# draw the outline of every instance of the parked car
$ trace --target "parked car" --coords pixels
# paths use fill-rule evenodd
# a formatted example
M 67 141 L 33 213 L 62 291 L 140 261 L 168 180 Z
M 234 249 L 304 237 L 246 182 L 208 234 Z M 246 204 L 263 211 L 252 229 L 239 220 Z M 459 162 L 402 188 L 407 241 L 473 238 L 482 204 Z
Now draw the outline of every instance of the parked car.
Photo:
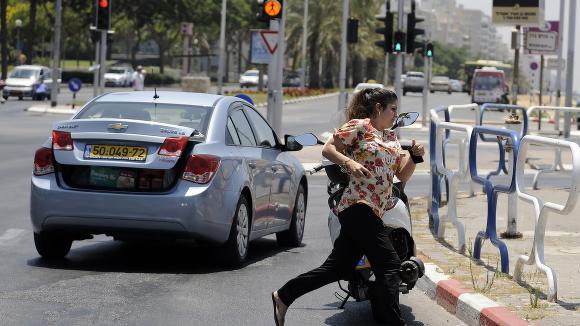
M 130 87 L 132 84 L 132 76 L 134 71 L 132 67 L 128 65 L 113 65 L 107 69 L 104 75 L 105 86 L 122 87 Z
M 247 87 L 253 87 L 258 86 L 259 80 L 259 71 L 257 70 L 247 70 L 245 73 L 240 76 L 239 83 L 241 88 Z M 267 85 L 268 77 L 265 73 L 263 76 L 263 81 L 265 87 Z
M 286 72 L 285 70 L 284 74 L 283 85 L 285 87 L 299 87 L 301 83 L 301 79 L 299 73 L 291 71 Z
M 353 95 L 357 93 L 366 88 L 384 88 L 384 85 L 379 83 L 358 83 L 353 90 Z
M 431 79 L 430 86 L 430 92 L 433 93 L 436 91 L 448 92 L 446 93 L 451 94 L 452 90 L 450 80 L 448 77 L 444 76 L 435 76 Z
M 303 166 L 290 152 L 302 149 L 299 138 L 287 135 L 282 143 L 263 117 L 248 102 L 236 97 L 184 92 L 137 92 L 110 93 L 95 98 L 82 107 L 71 119 L 54 123 L 52 134 L 35 153 L 31 187 L 30 213 L 37 252 L 45 258 L 61 258 L 69 252 L 72 241 L 91 238 L 95 234 L 106 234 L 119 240 L 154 237 L 185 238 L 221 246 L 228 263 L 235 265 L 245 262 L 250 241 L 275 232 L 278 243 L 285 246 L 300 246 L 305 224 L 308 185 Z
M 463 90 L 463 85 L 461 81 L 454 79 L 450 79 L 451 89 L 454 92 L 462 92 Z
M 35 101 L 37 98 L 36 89 L 41 84 L 45 84 L 49 100 L 52 84 L 52 70 L 48 67 L 36 65 L 21 65 L 15 67 L 9 74 L 5 84 L 6 84 L 2 91 L 2 95 L 5 100 L 12 96 L 14 96 L 21 100 L 25 97 L 30 97 Z M 60 76 L 58 80 L 59 84 L 61 81 Z
M 406 95 L 407 92 L 422 92 L 425 85 L 425 81 L 424 74 L 421 72 L 416 72 L 410 71 L 406 73 L 406 77 L 403 84 L 403 95 Z

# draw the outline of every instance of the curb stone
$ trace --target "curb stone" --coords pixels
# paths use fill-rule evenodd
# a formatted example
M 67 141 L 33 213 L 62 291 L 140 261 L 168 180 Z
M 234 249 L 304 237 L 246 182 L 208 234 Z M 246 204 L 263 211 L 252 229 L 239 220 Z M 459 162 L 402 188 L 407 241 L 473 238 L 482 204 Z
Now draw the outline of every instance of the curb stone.
M 470 326 L 478 326 L 482 325 L 489 326 L 531 326 L 529 325 L 539 326 L 539 323 L 531 323 L 522 319 L 518 316 L 496 302 L 479 293 L 475 293 L 470 289 L 465 288 L 463 284 L 438 271 L 437 265 L 430 263 L 425 263 L 425 276 L 417 283 L 417 287 L 423 291 L 433 300 L 439 305 L 458 318 Z M 424 254 L 418 249 L 419 256 Z

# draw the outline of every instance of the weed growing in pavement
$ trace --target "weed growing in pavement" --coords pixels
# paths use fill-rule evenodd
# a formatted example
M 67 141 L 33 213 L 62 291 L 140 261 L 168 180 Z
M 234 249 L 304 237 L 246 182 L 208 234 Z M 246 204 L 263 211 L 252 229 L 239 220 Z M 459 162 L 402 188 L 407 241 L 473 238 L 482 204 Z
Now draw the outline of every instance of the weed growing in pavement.
M 527 289 L 529 293 L 530 305 L 531 309 L 536 309 L 540 307 L 539 301 L 540 293 L 540 285 L 538 281 L 538 277 L 540 273 L 537 269 L 533 272 L 525 273 L 522 274 L 522 279 L 530 285 Z
M 469 238 L 468 243 L 468 250 L 470 258 L 469 263 L 469 268 L 471 279 L 473 289 L 477 292 L 482 293 L 488 293 L 493 286 L 495 280 L 498 275 L 498 271 L 499 265 L 497 258 L 496 260 L 496 271 L 492 273 L 490 279 L 490 272 L 486 270 L 486 276 L 484 285 L 479 283 L 479 275 L 475 275 L 473 264 L 473 250 L 472 245 L 471 238 Z M 482 247 L 485 241 L 485 239 L 482 243 Z M 489 256 L 488 259 L 489 262 Z

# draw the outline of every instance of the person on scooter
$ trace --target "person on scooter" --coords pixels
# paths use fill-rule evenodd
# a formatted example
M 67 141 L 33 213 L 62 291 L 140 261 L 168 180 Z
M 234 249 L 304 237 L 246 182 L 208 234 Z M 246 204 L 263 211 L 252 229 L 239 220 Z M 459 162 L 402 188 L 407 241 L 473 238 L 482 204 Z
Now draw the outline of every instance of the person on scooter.
M 396 120 L 398 107 L 396 92 L 381 88 L 369 88 L 355 94 L 347 109 L 348 122 L 338 129 L 326 143 L 322 151 L 323 156 L 338 165 L 349 174 L 349 183 L 335 209 L 342 227 L 339 235 L 334 244 L 334 248 L 326 260 L 321 266 L 294 278 L 272 294 L 275 322 L 277 326 L 284 326 L 286 310 L 300 296 L 330 283 L 343 279 L 348 279 L 363 253 L 369 260 L 376 279 L 376 289 L 375 294 L 384 305 L 384 321 L 389 325 L 404 325 L 399 308 L 399 285 L 401 281 L 399 274 L 401 262 L 389 238 L 391 229 L 384 224 L 380 217 L 395 204 L 392 195 L 393 176 L 404 182 L 410 178 L 415 169 L 415 164 L 402 150 L 395 131 L 390 130 Z M 413 142 L 411 152 L 413 156 L 424 156 L 424 147 Z

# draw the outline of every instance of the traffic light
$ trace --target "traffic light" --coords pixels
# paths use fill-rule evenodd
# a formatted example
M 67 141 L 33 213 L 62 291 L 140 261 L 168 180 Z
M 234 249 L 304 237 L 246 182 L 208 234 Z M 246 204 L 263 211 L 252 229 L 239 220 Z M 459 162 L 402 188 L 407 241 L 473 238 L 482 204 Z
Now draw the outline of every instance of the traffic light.
M 434 47 L 432 43 L 430 42 L 426 44 L 425 55 L 426 57 L 430 58 L 434 56 Z
M 351 44 L 353 43 L 357 43 L 358 41 L 358 27 L 359 23 L 358 19 L 350 18 L 349 18 L 347 22 L 347 43 Z
M 283 1 L 281 0 L 264 0 L 263 3 L 262 7 L 265 17 L 266 17 L 271 20 L 274 19 L 280 19 L 282 16 L 282 9 Z
M 384 22 L 384 28 L 377 28 L 375 31 L 383 36 L 383 40 L 377 41 L 375 43 L 378 47 L 383 48 L 385 54 L 393 52 L 393 15 L 387 6 L 387 11 L 385 16 L 375 16 L 379 21 Z
M 95 0 L 96 25 L 95 25 L 97 30 L 110 30 L 111 3 L 111 0 Z
M 396 31 L 398 32 L 395 32 L 393 52 L 395 53 L 399 53 L 404 52 L 405 48 L 405 33 L 400 31 Z
M 424 21 L 425 18 L 417 17 L 415 13 L 415 1 L 412 1 L 411 6 L 411 12 L 407 16 L 407 47 L 406 52 L 409 54 L 413 54 L 416 48 L 420 48 L 423 43 L 416 43 L 415 38 L 420 35 L 425 34 L 425 30 L 423 29 L 416 28 L 416 24 Z

